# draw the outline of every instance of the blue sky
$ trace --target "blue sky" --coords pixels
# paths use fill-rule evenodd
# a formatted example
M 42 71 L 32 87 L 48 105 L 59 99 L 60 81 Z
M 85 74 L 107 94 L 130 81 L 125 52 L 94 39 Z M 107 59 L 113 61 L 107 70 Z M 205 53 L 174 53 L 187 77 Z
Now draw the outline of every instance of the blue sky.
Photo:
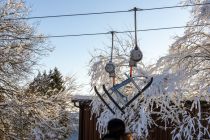
M 50 43 L 55 49 L 48 57 L 44 57 L 40 63 L 44 65 L 39 69 L 44 70 L 48 70 L 57 67 L 61 71 L 63 75 L 70 75 L 74 74 L 79 84 L 88 84 L 88 63 L 90 59 L 89 53 L 95 48 L 104 48 L 105 44 L 110 45 L 109 35 L 102 35 L 98 36 L 69 37 L 65 38 L 49 38 Z M 90 0 L 86 1 L 76 0 L 26 0 L 27 4 L 31 7 L 31 12 L 29 16 L 41 16 L 50 15 L 71 14 L 95 12 L 127 10 L 134 8 L 132 7 L 143 8 L 148 8 L 168 6 L 173 6 L 179 4 L 179 0 Z M 54 35 L 75 34 L 88 33 L 107 32 L 112 29 L 118 31 L 133 30 L 133 12 L 129 13 L 110 14 L 102 15 L 83 16 L 73 17 L 54 18 L 44 19 L 38 19 L 30 20 L 31 23 L 39 23 L 38 27 L 38 31 L 46 35 Z M 176 35 L 181 35 L 185 30 L 181 29 L 171 30 L 155 31 L 145 32 L 141 32 L 138 34 L 140 42 L 140 47 L 144 55 L 143 61 L 146 63 L 153 63 L 160 57 L 167 53 L 168 47 L 173 41 L 173 37 Z M 186 23 L 189 19 L 189 10 L 181 8 L 138 12 L 138 29 L 154 28 L 186 25 Z

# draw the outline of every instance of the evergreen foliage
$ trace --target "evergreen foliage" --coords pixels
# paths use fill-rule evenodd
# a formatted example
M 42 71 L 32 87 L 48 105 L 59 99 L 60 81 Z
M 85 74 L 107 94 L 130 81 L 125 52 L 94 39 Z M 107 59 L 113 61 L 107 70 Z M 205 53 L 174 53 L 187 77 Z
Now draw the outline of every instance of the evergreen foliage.
M 54 69 L 49 71 L 49 73 L 45 73 L 47 72 L 45 71 L 42 73 L 39 72 L 32 82 L 29 85 L 29 90 L 28 88 L 27 92 L 36 94 L 41 95 L 45 95 L 50 96 L 54 95 L 59 92 L 64 90 L 65 88 L 64 84 L 63 77 L 58 69 L 55 67 Z

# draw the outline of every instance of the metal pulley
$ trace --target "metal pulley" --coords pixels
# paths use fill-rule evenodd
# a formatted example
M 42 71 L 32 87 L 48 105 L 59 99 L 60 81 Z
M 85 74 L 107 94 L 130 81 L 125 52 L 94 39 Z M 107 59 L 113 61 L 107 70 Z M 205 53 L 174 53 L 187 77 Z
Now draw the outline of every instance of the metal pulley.
M 137 48 L 136 50 L 136 48 L 131 51 L 131 56 L 130 56 L 132 60 L 137 61 L 135 62 L 140 62 L 138 61 L 142 60 L 143 55 L 140 49 Z
M 111 77 L 115 77 L 115 66 L 113 62 L 111 61 L 110 61 L 106 64 L 105 69 L 107 73 L 109 73 L 110 78 Z
M 130 61 L 133 61 L 137 63 L 138 62 L 141 60 L 142 60 L 143 55 L 141 51 L 138 47 L 135 47 L 132 51 L 131 49 L 130 56 Z

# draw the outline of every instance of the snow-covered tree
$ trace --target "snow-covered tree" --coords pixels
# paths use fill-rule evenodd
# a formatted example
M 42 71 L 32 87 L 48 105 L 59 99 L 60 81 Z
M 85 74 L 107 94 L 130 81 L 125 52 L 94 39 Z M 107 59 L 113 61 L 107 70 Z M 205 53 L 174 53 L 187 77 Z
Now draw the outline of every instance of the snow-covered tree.
M 184 81 L 187 82 L 185 86 L 186 90 L 188 88 L 189 93 L 192 95 L 192 92 L 201 95 L 208 93 L 209 85 L 209 74 L 210 42 L 210 33 L 209 35 L 210 29 L 209 25 L 210 23 L 210 17 L 209 13 L 207 13 L 210 8 L 209 4 L 202 6 L 195 6 L 192 10 L 192 18 L 188 23 L 188 25 L 192 26 L 196 26 L 195 27 L 190 27 L 186 28 L 184 35 L 180 37 L 176 37 L 176 41 L 170 46 L 169 54 L 167 56 L 163 57 L 158 61 L 157 66 L 159 71 L 166 71 L 166 72 L 170 70 L 171 74 L 180 71 L 184 71 L 185 76 L 183 78 Z M 195 3 L 209 3 L 210 1 L 206 0 L 208 1 L 199 2 L 201 1 L 195 1 Z M 167 65 L 163 64 L 167 62 Z M 208 10 L 203 10 L 203 9 L 207 9 Z M 203 25 L 201 26 L 197 26 L 198 25 Z
M 15 100 L 19 97 L 16 97 L 20 91 L 20 86 L 32 72 L 34 67 L 37 63 L 40 57 L 47 54 L 51 49 L 46 43 L 45 39 L 41 38 L 43 35 L 36 32 L 36 29 L 25 20 L 20 18 L 24 18 L 28 14 L 28 10 L 25 4 L 22 0 L 1 0 L 0 3 L 0 99 L 1 97 L 0 104 L 0 131 L 2 138 L 0 139 L 4 139 L 5 137 L 9 138 L 12 134 L 13 129 L 12 125 L 15 125 L 15 120 L 12 124 L 12 119 L 19 114 L 15 111 L 19 111 L 21 115 L 21 109 L 15 107 L 17 103 Z M 4 108 L 10 105 L 15 108 Z
M 55 67 L 51 73 L 49 74 L 52 80 L 50 82 L 50 86 L 53 90 L 53 88 L 59 90 L 57 91 L 64 90 L 63 83 L 64 83 L 63 80 L 62 76 L 59 70 L 57 70 L 59 69 Z
M 28 79 L 31 75 L 40 58 L 49 53 L 52 49 L 47 43 L 42 34 L 38 33 L 35 28 L 24 19 L 28 14 L 28 10 L 23 0 L 0 0 L 0 140 L 11 139 L 18 139 L 16 140 L 31 139 L 41 140 L 48 139 L 64 139 L 68 137 L 73 129 L 71 125 L 75 119 L 71 117 L 73 112 L 75 111 L 71 102 L 71 94 L 78 88 L 75 83 L 74 78 L 70 77 L 64 79 L 56 68 L 50 75 L 52 80 L 47 83 L 41 83 L 45 85 L 51 86 L 51 88 L 47 88 L 46 92 L 56 93 L 49 96 L 46 94 L 34 94 L 40 86 L 34 86 L 33 93 L 24 86 Z M 41 74 L 36 77 L 37 82 L 41 79 Z M 65 87 L 63 90 L 61 86 Z M 52 90 L 52 88 L 56 89 L 58 90 Z M 42 77 L 48 76 L 46 75 Z
M 200 3 L 205 5 L 200 6 L 198 5 L 193 8 L 191 13 L 192 13 L 191 20 L 187 24 L 193 27 L 186 28 L 183 36 L 177 37 L 176 36 L 175 41 L 170 47 L 168 56 L 163 57 L 157 62 L 155 71 L 158 73 L 163 73 L 166 75 L 177 75 L 174 77 L 168 78 L 167 82 L 169 86 L 173 78 L 175 81 L 177 85 L 172 87 L 177 88 L 172 90 L 176 95 L 177 101 L 181 102 L 186 104 L 186 101 L 190 101 L 192 103 L 189 105 L 178 109 L 183 112 L 181 113 L 183 117 L 176 125 L 176 127 L 173 132 L 174 139 L 199 139 L 210 138 L 209 131 L 209 115 L 208 110 L 204 110 L 205 106 L 204 105 L 209 103 L 209 82 L 210 76 L 209 78 L 210 48 L 210 26 L 209 28 L 210 20 L 210 5 L 204 3 L 210 3 L 210 0 L 198 1 L 185 1 L 185 3 L 190 4 Z M 196 110 L 198 112 L 195 114 L 191 112 Z
M 1 109 L 1 122 L 4 126 L 3 132 L 4 134 L 2 139 L 14 138 L 17 139 L 32 139 L 39 140 L 56 139 L 61 140 L 69 138 L 69 137 L 76 128 L 74 125 L 75 123 L 75 117 L 74 113 L 78 111 L 76 107 L 71 103 L 71 99 L 72 95 L 78 88 L 73 77 L 65 77 L 63 86 L 67 89 L 61 91 L 53 90 L 49 92 L 57 92 L 50 97 L 46 94 L 29 93 L 29 91 L 26 92 L 25 89 L 20 90 L 9 100 L 0 105 Z
M 204 5 L 196 5 L 191 12 L 192 13 L 191 20 L 187 23 L 190 27 L 186 28 L 183 36 L 176 37 L 174 42 L 170 47 L 168 55 L 165 56 L 159 59 L 155 65 L 147 67 L 137 66 L 133 75 L 150 76 L 154 78 L 152 85 L 137 99 L 127 108 L 125 110 L 125 114 L 122 114 L 110 100 L 104 95 L 105 99 L 111 107 L 116 113 L 114 116 L 105 105 L 96 97 L 92 103 L 92 112 L 99 116 L 97 123 L 98 129 L 101 134 L 106 133 L 106 126 L 108 121 L 112 118 L 117 117 L 124 120 L 129 131 L 133 132 L 137 139 L 141 138 L 146 139 L 152 128 L 157 127 L 164 130 L 168 129 L 172 130 L 172 139 L 177 140 L 181 140 L 185 139 L 189 140 L 196 139 L 210 139 L 210 133 L 209 126 L 210 124 L 209 109 L 204 106 L 209 104 L 210 82 L 209 84 L 210 45 L 210 30 L 209 26 L 210 22 L 210 4 L 206 4 Z M 110 81 L 107 81 L 108 77 L 104 70 L 105 63 L 108 62 L 107 56 L 111 53 L 103 51 L 100 51 L 104 53 L 92 58 L 90 72 L 92 79 L 92 86 L 100 87 L 104 84 L 111 83 Z M 119 62 L 123 62 L 128 64 L 129 51 L 124 53 L 116 53 L 114 61 L 117 65 L 118 70 L 116 70 L 118 76 L 122 78 L 118 80 L 122 82 L 123 72 L 126 72 L 124 68 L 120 67 Z M 114 52 L 121 52 L 117 49 L 125 50 L 121 46 L 126 46 L 130 50 L 129 46 L 133 46 L 131 42 L 130 45 L 127 40 L 126 43 L 122 43 L 123 41 L 119 41 L 120 45 L 115 48 Z M 198 4 L 210 3 L 209 0 L 200 1 L 202 0 L 190 0 L 188 1 L 184 1 L 183 4 Z M 141 88 L 144 82 L 144 81 L 136 79 L 137 85 Z M 132 97 L 137 91 L 133 88 L 128 96 L 128 97 Z M 103 89 L 99 91 L 103 94 Z M 117 101 L 120 102 L 119 96 Z M 110 88 L 113 85 L 109 84 Z M 121 91 L 126 93 L 126 90 Z
M 54 68 L 54 70 L 50 70 L 49 73 L 46 73 L 46 71 L 42 72 L 44 73 L 42 74 L 39 72 L 32 82 L 29 85 L 28 92 L 31 93 L 42 95 L 46 95 L 50 97 L 51 96 L 65 89 L 64 86 L 64 82 L 61 74 L 57 68 Z
M 71 102 L 71 99 L 72 95 L 78 88 L 73 77 L 66 77 L 63 82 L 63 86 L 67 90 L 55 90 L 48 88 L 48 92 L 52 92 L 51 96 L 48 96 L 48 94 L 37 94 L 33 92 L 34 93 L 26 93 L 27 98 L 24 99 L 26 107 L 24 111 L 27 114 L 31 114 L 28 118 L 29 123 L 30 127 L 30 133 L 28 130 L 28 134 L 31 134 L 26 138 L 30 138 L 38 140 L 41 139 L 58 139 L 60 140 L 67 139 L 75 129 L 73 125 L 78 122 L 73 122 L 75 119 L 72 113 L 77 112 L 77 110 Z M 39 89 L 38 85 L 37 88 Z M 52 93 L 55 92 L 54 94 Z
M 17 18 L 22 18 L 27 15 L 28 11 L 23 1 L 19 0 L 1 0 L 0 3 L 0 46 L 0 71 L 1 83 L 0 81 L 1 92 L 6 92 L 9 88 L 9 90 L 13 89 L 14 83 L 20 83 L 24 79 L 25 81 L 26 76 L 33 70 L 32 67 L 37 64 L 37 60 L 43 55 L 45 55 L 51 49 L 45 43 L 45 39 L 39 37 L 43 37 L 43 35 L 36 32 L 35 28 L 29 24 L 28 24 L 26 20 L 16 19 Z
M 56 67 L 51 73 L 41 75 L 40 72 L 32 84 L 25 84 L 31 86 L 29 91 L 24 85 L 32 73 L 40 58 L 52 50 L 48 45 L 42 34 L 37 33 L 36 29 L 23 18 L 28 15 L 28 10 L 23 0 L 0 0 L 0 115 L 0 140 L 11 139 L 15 139 L 19 140 L 28 139 L 42 140 L 51 139 L 58 139 L 62 140 L 68 138 L 71 133 L 75 129 L 73 125 L 75 122 L 75 115 L 71 113 L 78 111 L 73 106 L 71 102 L 71 96 L 78 88 L 73 77 L 67 77 L 63 78 Z M 46 86 L 41 88 L 40 86 Z

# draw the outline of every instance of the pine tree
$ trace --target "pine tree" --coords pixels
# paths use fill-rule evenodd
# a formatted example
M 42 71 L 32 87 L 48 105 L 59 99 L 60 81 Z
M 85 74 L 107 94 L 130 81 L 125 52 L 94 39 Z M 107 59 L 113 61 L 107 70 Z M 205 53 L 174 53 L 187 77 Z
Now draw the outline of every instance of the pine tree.
M 51 81 L 50 79 L 50 83 L 49 86 L 53 89 L 57 89 L 59 91 L 64 90 L 64 85 L 63 87 L 64 80 L 63 82 L 62 76 L 58 69 L 55 67 L 52 74 L 50 72 L 49 74 Z
M 54 71 L 50 70 L 48 74 L 47 74 L 45 70 L 42 74 L 39 72 L 30 85 L 29 83 L 29 87 L 27 91 L 27 92 L 38 95 L 45 96 L 45 95 L 50 96 L 54 95 L 65 89 L 64 85 L 63 84 L 64 82 L 62 78 L 62 74 L 60 72 L 57 68 L 54 68 Z

